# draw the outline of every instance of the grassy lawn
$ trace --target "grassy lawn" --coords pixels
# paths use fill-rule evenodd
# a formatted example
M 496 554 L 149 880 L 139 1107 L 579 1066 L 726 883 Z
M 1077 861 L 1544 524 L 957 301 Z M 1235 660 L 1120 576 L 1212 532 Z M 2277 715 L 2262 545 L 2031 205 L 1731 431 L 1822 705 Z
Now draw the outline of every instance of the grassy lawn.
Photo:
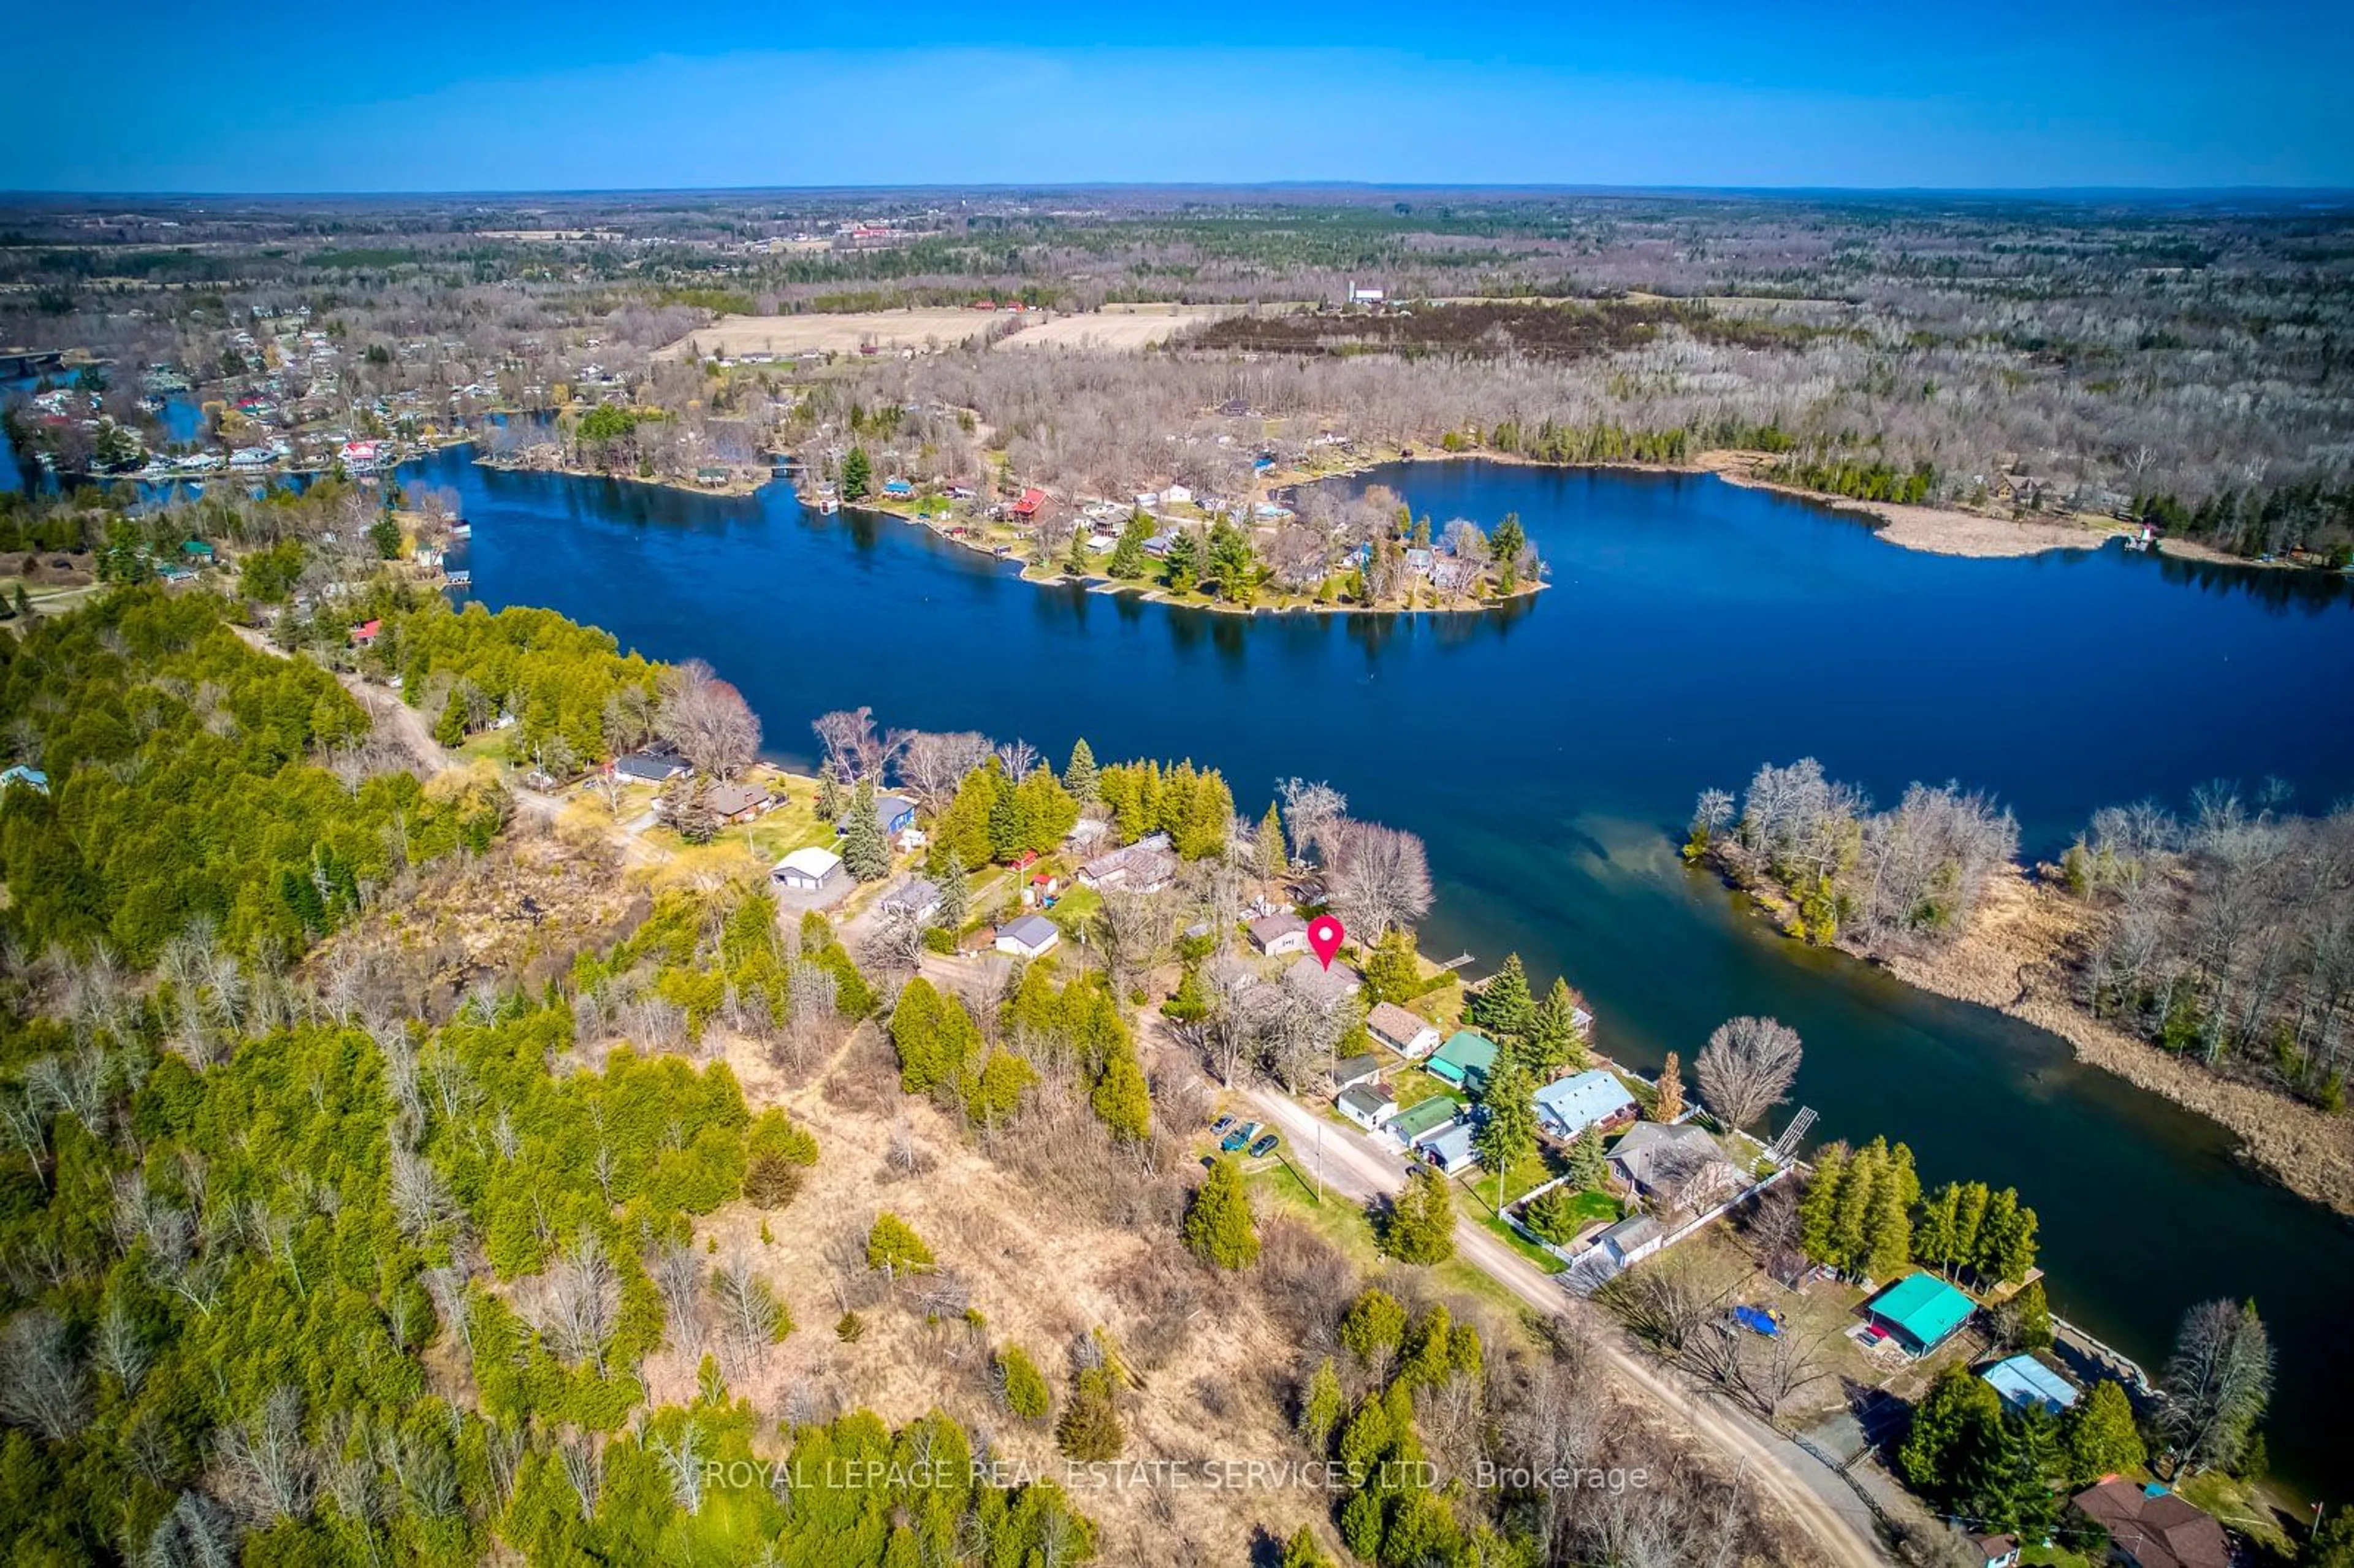
M 2182 1482 L 2176 1489 L 2183 1498 L 2214 1516 L 2220 1522 L 2265 1545 L 2284 1558 L 2291 1555 L 2291 1546 L 2272 1510 L 2253 1485 L 2219 1472 L 2208 1471 Z
M 1314 1200 L 1312 1180 L 1278 1161 L 1245 1177 L 1256 1213 L 1263 1219 L 1280 1213 L 1299 1220 L 1334 1245 L 1357 1268 L 1369 1275 L 1404 1267 L 1380 1254 L 1369 1216 L 1362 1204 L 1330 1191 L 1320 1205 Z M 1522 1322 L 1529 1308 L 1508 1287 L 1458 1258 L 1432 1267 L 1429 1274 L 1447 1287 L 1480 1298 L 1501 1309 L 1516 1324 Z
M 1565 1163 L 1541 1144 L 1506 1172 L 1503 1186 L 1503 1206 L 1508 1206 L 1527 1193 L 1565 1173 Z M 1473 1192 L 1479 1209 L 1491 1213 L 1495 1210 L 1498 1184 L 1493 1171 L 1481 1171 L 1466 1177 L 1460 1184 Z
M 2023 1564 L 2036 1565 L 2040 1568 L 2097 1568 L 2094 1559 L 2057 1544 L 2051 1546 L 2030 1546 L 2023 1550 L 2021 1559 Z
M 1580 1227 L 1596 1221 L 1616 1222 L 1621 1215 L 1620 1204 L 1615 1196 L 1606 1192 L 1589 1190 L 1577 1192 L 1570 1201 L 1570 1212 Z
M 1436 1097 L 1446 1097 L 1459 1105 L 1469 1103 L 1462 1093 L 1418 1066 L 1399 1065 L 1384 1075 L 1401 1111 Z

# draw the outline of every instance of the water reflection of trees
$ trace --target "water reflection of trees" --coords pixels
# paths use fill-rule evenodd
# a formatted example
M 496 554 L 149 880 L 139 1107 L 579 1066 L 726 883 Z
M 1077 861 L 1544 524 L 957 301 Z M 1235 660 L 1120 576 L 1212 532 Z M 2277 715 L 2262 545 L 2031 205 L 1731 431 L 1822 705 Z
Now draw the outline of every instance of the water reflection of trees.
M 2354 598 L 2354 588 L 2343 575 L 2317 569 L 2243 566 L 2156 553 L 2152 557 L 2165 580 L 2222 596 L 2243 595 L 2277 614 L 2295 609 L 2312 614 L 2345 608 Z

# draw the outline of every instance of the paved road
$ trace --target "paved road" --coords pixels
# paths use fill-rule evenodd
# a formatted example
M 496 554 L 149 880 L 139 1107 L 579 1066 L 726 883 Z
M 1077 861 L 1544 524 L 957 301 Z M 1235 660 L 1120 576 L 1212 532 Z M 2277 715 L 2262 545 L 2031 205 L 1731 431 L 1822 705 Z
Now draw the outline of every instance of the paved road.
M 1588 1336 L 1614 1372 L 1684 1436 L 1706 1439 L 1729 1457 L 1746 1459 L 1744 1474 L 1814 1540 L 1825 1561 L 1847 1568 L 1873 1568 L 1889 1561 L 1870 1510 L 1840 1478 L 1769 1426 L 1695 1391 L 1683 1378 L 1633 1347 L 1615 1324 L 1590 1323 L 1597 1331 Z M 1403 1188 L 1408 1166 L 1404 1155 L 1385 1140 L 1331 1124 L 1273 1087 L 1259 1086 L 1246 1092 L 1261 1117 L 1286 1134 L 1293 1158 L 1314 1179 L 1320 1131 L 1322 1181 L 1329 1191 L 1363 1202 Z M 1547 1317 L 1590 1310 L 1505 1243 L 1470 1219 L 1458 1215 L 1458 1254 L 1507 1287 L 1532 1310 Z

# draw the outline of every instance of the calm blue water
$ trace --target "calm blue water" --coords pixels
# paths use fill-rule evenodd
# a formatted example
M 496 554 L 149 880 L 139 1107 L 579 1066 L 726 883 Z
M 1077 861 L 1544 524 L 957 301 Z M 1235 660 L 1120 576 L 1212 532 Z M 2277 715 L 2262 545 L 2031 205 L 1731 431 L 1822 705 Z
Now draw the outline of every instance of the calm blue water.
M 2254 1296 L 2285 1351 L 2271 1445 L 2283 1473 L 2344 1495 L 2354 1470 L 2332 1425 L 2354 1391 L 2336 1316 L 2354 1292 L 2354 1240 L 2338 1220 L 2244 1174 L 2212 1126 L 2073 1063 L 2056 1039 L 1979 1009 L 1921 995 L 1857 964 L 1781 942 L 1674 853 L 1695 790 L 1740 785 L 1758 762 L 1810 754 L 1887 799 L 1911 779 L 1956 778 L 1996 790 L 2020 812 L 2031 850 L 2055 850 L 2097 805 L 2152 794 L 2174 800 L 2208 779 L 2282 777 L 2316 808 L 2354 787 L 2354 610 L 2339 583 L 2249 571 L 2197 571 L 2120 550 L 1984 563 L 1909 554 L 1826 511 L 1713 481 L 1430 462 L 1376 475 L 1437 520 L 1521 514 L 1557 586 L 1509 611 L 1462 617 L 1225 617 L 1018 582 L 1006 568 L 889 519 L 804 513 L 781 486 L 744 500 L 478 468 L 452 450 L 402 473 L 457 489 L 472 523 L 474 592 L 487 603 L 550 605 L 658 658 L 707 657 L 754 702 L 778 757 L 805 762 L 816 713 L 870 704 L 884 725 L 1021 734 L 1058 758 L 1084 732 L 1100 757 L 1186 756 L 1224 768 L 1254 818 L 1281 775 L 1329 777 L 1362 813 L 1424 834 L 1441 893 L 1425 943 L 1432 953 L 1520 951 L 1541 980 L 1564 971 L 1592 998 L 1606 1048 L 1640 1064 L 1698 1048 L 1711 1027 L 1740 1011 L 1777 1014 L 1806 1038 L 1800 1092 L 1826 1137 L 1909 1140 L 1925 1177 L 2013 1181 L 2040 1213 L 2055 1306 L 2154 1364 L 2184 1307 L 2209 1295 Z

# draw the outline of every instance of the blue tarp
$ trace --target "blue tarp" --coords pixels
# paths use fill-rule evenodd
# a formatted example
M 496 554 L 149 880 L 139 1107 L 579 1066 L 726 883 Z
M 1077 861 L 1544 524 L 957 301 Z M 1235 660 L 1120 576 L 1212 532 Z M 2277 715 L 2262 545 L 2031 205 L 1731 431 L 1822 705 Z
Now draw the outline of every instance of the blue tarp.
M 1751 1330 L 1766 1337 L 1776 1337 L 1779 1331 L 1778 1325 L 1767 1312 L 1761 1308 L 1740 1304 L 1731 1310 L 1735 1320 Z

